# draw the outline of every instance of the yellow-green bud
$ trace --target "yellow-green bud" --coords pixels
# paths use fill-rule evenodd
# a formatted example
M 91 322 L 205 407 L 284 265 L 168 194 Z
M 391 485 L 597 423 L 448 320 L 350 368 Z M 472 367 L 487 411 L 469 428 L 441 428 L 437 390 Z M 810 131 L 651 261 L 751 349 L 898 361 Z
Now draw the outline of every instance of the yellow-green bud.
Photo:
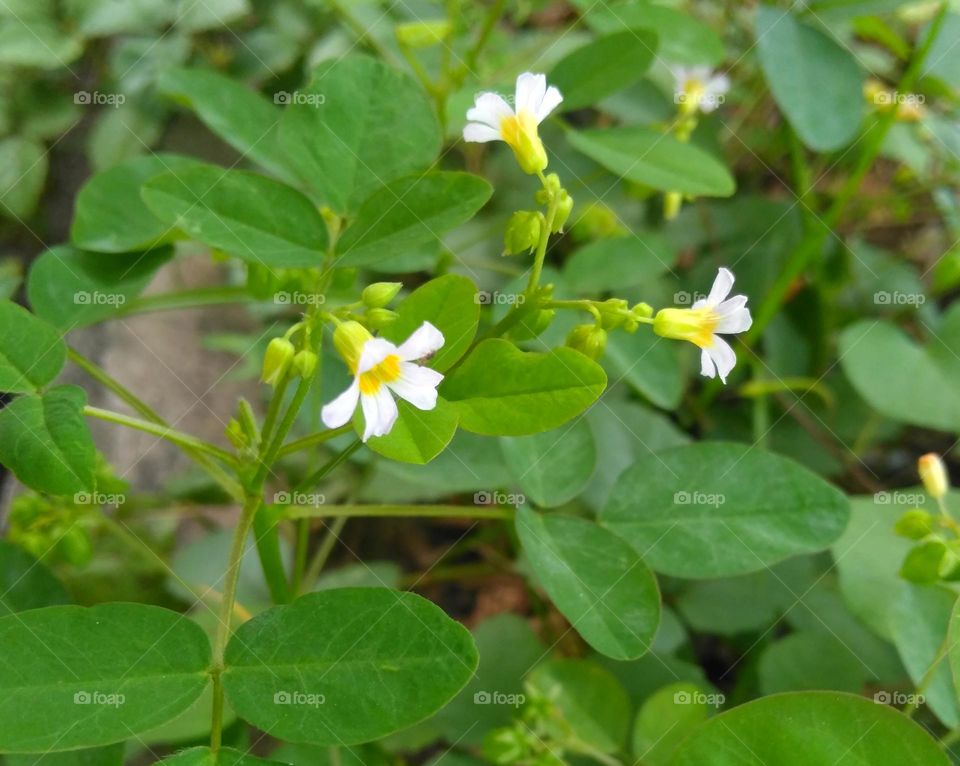
M 670 191 L 665 194 L 664 198 L 663 211 L 665 220 L 674 220 L 679 213 L 682 206 L 683 196 L 680 192 Z
M 648 304 L 644 302 L 640 302 L 632 307 L 631 312 L 635 318 L 639 319 L 652 317 L 654 312 L 652 307 Z
M 289 369 L 296 352 L 293 343 L 286 338 L 280 337 L 271 340 L 267 348 L 264 358 L 261 376 L 261 381 L 275 387 L 286 374 Z
M 528 314 L 516 324 L 508 331 L 508 335 L 511 339 L 519 341 L 531 339 L 537 337 L 547 329 L 554 319 L 557 311 L 553 309 L 539 309 L 534 312 Z
M 929 453 L 918 459 L 918 472 L 925 488 L 932 497 L 939 499 L 945 496 L 949 488 L 949 478 L 943 460 L 935 453 Z
M 318 360 L 317 354 L 312 351 L 307 349 L 303 349 L 296 354 L 292 364 L 295 374 L 303 378 L 311 378 L 317 368 Z
M 409 22 L 398 24 L 395 29 L 395 35 L 398 42 L 410 48 L 420 49 L 430 47 L 443 41 L 449 37 L 452 27 L 448 21 Z
M 400 315 L 396 312 L 385 308 L 372 308 L 365 313 L 364 317 L 368 325 L 373 329 L 380 330 L 385 328 L 394 323 Z
M 912 509 L 903 514 L 896 523 L 894 529 L 899 536 L 914 540 L 918 540 L 922 539 L 933 532 L 934 528 L 934 520 L 932 515 L 928 512 L 921 509 Z
M 336 328 L 333 335 L 334 346 L 347 365 L 351 372 L 355 374 L 364 345 L 372 338 L 371 333 L 362 325 L 358 322 L 351 320 L 340 323 Z
M 597 305 L 601 318 L 601 324 L 604 330 L 612 330 L 624 325 L 628 318 L 628 302 L 623 299 L 611 298 Z
M 558 233 L 562 231 L 572 211 L 574 203 L 573 198 L 564 190 L 560 190 L 552 227 L 552 233 Z
M 249 441 L 245 430 L 237 418 L 231 418 L 225 430 L 225 435 L 230 442 L 237 450 L 241 450 L 249 446 Z
M 362 291 L 361 298 L 362 302 L 367 306 L 371 308 L 382 308 L 387 306 L 396 296 L 402 287 L 402 283 L 398 282 L 378 282 L 368 286 Z
M 521 254 L 536 247 L 540 240 L 543 220 L 541 213 L 530 211 L 516 211 L 511 217 L 507 226 L 504 242 L 504 255 L 510 255 Z
M 615 213 L 605 205 L 594 203 L 581 210 L 578 216 L 572 231 L 574 237 L 579 241 L 589 241 L 612 237 L 624 231 L 619 222 Z
M 597 325 L 585 324 L 574 327 L 570 332 L 566 340 L 566 345 L 595 360 L 599 359 L 604 353 L 607 341 L 607 333 L 603 328 Z

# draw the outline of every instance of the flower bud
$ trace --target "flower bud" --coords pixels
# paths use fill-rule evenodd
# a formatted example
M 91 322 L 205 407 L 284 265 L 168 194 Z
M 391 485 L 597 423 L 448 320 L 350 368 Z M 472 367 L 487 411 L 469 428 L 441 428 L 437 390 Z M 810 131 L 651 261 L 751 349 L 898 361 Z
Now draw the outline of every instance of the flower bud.
M 371 308 L 382 308 L 387 306 L 396 296 L 402 287 L 402 283 L 398 282 L 378 282 L 368 286 L 362 291 L 361 298 L 362 302 L 367 306 Z
M 932 497 L 939 499 L 945 496 L 949 488 L 949 480 L 945 466 L 941 458 L 935 453 L 929 453 L 918 459 L 918 471 L 923 484 L 926 490 Z
M 511 328 L 508 332 L 508 336 L 512 339 L 518 341 L 529 340 L 537 337 L 545 331 L 552 322 L 556 314 L 556 310 L 552 309 L 540 309 L 527 315 Z
M 448 38 L 453 26 L 446 20 L 439 21 L 409 22 L 398 24 L 395 28 L 395 35 L 398 42 L 406 47 L 418 49 L 427 48 L 439 44 Z
M 671 191 L 664 194 L 663 213 L 665 220 L 674 220 L 679 213 L 682 206 L 683 196 L 680 192 Z
M 555 213 L 551 233 L 558 233 L 562 231 L 572 211 L 574 203 L 573 199 L 566 191 L 561 189 L 559 194 Z
M 271 340 L 267 348 L 264 358 L 261 376 L 261 381 L 275 387 L 287 373 L 295 355 L 295 349 L 291 341 L 286 338 L 280 337 Z
M 367 311 L 364 316 L 367 323 L 372 329 L 379 330 L 383 329 L 394 323 L 399 316 L 397 312 L 384 308 L 372 308 Z
M 225 434 L 228 440 L 236 450 L 242 450 L 249 446 L 249 441 L 245 430 L 237 418 L 231 418 L 225 430 Z
M 317 367 L 318 361 L 318 355 L 311 350 L 305 349 L 298 352 L 293 359 L 292 367 L 295 374 L 303 378 L 308 378 L 312 377 Z
M 922 539 L 932 533 L 934 529 L 934 520 L 931 514 L 921 509 L 912 509 L 903 514 L 896 523 L 894 529 L 897 535 L 910 539 L 917 540 Z
M 709 346 L 716 325 L 716 321 L 711 311 L 702 309 L 665 308 L 656 313 L 653 325 L 654 332 L 662 337 L 680 340 L 684 340 L 694 343 L 702 348 Z
M 358 322 L 350 320 L 340 323 L 336 328 L 333 335 L 333 340 L 336 350 L 344 360 L 352 373 L 356 372 L 363 348 L 368 341 L 372 339 L 371 333 L 362 325 Z
M 540 239 L 543 221 L 542 214 L 532 211 L 516 211 L 511 217 L 508 223 L 504 240 L 504 255 L 514 255 L 526 252 L 536 247 Z
M 597 305 L 601 318 L 601 326 L 606 330 L 616 329 L 624 324 L 628 318 L 628 302 L 623 299 L 611 298 Z
M 649 304 L 642 302 L 635 305 L 631 308 L 631 312 L 634 317 L 638 319 L 644 319 L 652 317 L 654 312 L 652 307 Z
M 566 340 L 566 345 L 582 353 L 592 359 L 597 360 L 603 355 L 607 341 L 607 333 L 603 328 L 594 324 L 585 324 L 573 327 Z

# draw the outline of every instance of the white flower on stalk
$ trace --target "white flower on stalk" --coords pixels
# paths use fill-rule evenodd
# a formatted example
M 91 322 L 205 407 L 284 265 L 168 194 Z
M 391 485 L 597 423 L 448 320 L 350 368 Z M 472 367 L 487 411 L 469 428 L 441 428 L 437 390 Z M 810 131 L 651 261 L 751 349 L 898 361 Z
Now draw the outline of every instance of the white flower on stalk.
M 463 136 L 465 141 L 476 142 L 505 141 L 511 148 L 525 173 L 534 174 L 546 168 L 548 161 L 545 149 L 538 133 L 538 126 L 562 101 L 562 96 L 556 87 L 547 87 L 546 75 L 526 72 L 517 77 L 513 109 L 500 94 L 489 92 L 480 93 L 476 98 L 474 106 L 467 112 L 468 123 L 464 129 Z
M 707 113 L 714 111 L 723 101 L 730 88 L 730 79 L 724 74 L 715 74 L 709 66 L 676 66 L 670 68 L 674 81 L 674 100 L 685 112 L 692 113 L 698 110 Z
M 432 410 L 437 404 L 437 388 L 444 376 L 439 372 L 414 362 L 430 356 L 444 345 L 444 335 L 429 322 L 424 322 L 408 339 L 398 346 L 382 338 L 374 337 L 359 322 L 349 321 L 340 324 L 334 332 L 334 344 L 355 377 L 350 386 L 334 400 L 322 408 L 321 418 L 328 428 L 339 428 L 350 420 L 359 402 L 365 419 L 364 442 L 373 436 L 384 436 L 392 430 L 398 416 L 398 409 L 392 394 L 399 396 L 421 410 Z
M 720 268 L 718 274 L 707 298 L 696 301 L 691 308 L 675 308 L 661 309 L 654 319 L 653 330 L 663 337 L 689 341 L 701 348 L 701 375 L 712 378 L 718 375 L 724 383 L 735 365 L 736 355 L 728 343 L 721 338 L 720 334 L 736 334 L 748 330 L 752 324 L 752 317 L 746 305 L 748 297 L 740 295 L 727 299 L 734 283 L 734 275 L 727 268 Z

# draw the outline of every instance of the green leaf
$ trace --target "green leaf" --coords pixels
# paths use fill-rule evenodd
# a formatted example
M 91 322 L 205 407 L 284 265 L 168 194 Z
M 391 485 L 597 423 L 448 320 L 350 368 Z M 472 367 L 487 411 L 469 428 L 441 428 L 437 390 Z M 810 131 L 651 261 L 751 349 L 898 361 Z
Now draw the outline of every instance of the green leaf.
M 66 333 L 76 327 L 97 323 L 114 315 L 131 299 L 136 297 L 143 291 L 158 269 L 173 256 L 173 248 L 166 247 L 138 254 L 105 254 L 79 250 L 67 244 L 47 250 L 32 265 L 28 276 L 27 291 L 32 308 L 39 316 Z
M 583 660 L 552 660 L 539 666 L 529 675 L 528 682 L 533 692 L 548 699 L 557 707 L 576 738 L 603 753 L 613 753 L 621 750 L 625 742 L 629 726 L 630 706 L 629 699 L 624 689 L 609 671 L 592 662 Z
M 367 56 L 352 55 L 322 62 L 314 71 L 313 78 L 307 88 L 297 93 L 297 100 L 285 109 L 280 126 L 280 140 L 289 164 L 318 199 L 342 214 L 354 210 L 376 189 L 403 175 L 424 169 L 432 163 L 440 149 L 441 140 L 440 129 L 427 96 L 410 76 Z
M 523 352 L 511 343 L 500 339 L 489 339 L 479 344 L 460 366 L 441 384 L 441 392 L 446 399 L 456 404 L 460 412 L 460 425 L 467 430 L 486 435 L 525 435 L 553 429 L 577 416 L 593 403 L 606 388 L 606 375 L 596 363 L 570 348 L 561 347 L 547 353 Z
M 670 269 L 677 259 L 671 245 L 658 233 L 641 231 L 631 235 L 597 240 L 575 251 L 564 265 L 563 274 L 564 282 L 579 295 L 591 295 L 604 292 L 620 293 L 629 288 L 645 286 Z
M 59 29 L 53 21 L 47 18 L 26 18 L 17 14 L 6 17 L 0 16 L 0 65 L 7 67 L 35 67 L 40 69 L 63 70 L 70 70 L 69 63 L 81 55 L 83 49 L 82 41 L 77 37 L 68 35 Z
M 674 410 L 680 405 L 684 390 L 684 377 L 680 361 L 681 350 L 675 342 L 642 329 L 634 333 L 615 332 L 610 334 L 604 358 L 605 365 L 614 381 L 622 380 L 657 407 L 668 410 Z
M 419 722 L 440 709 L 471 677 L 477 665 L 476 647 L 468 631 L 445 615 L 437 606 L 414 594 L 383 589 L 353 588 L 310 593 L 287 606 L 275 607 L 245 623 L 236 632 L 227 647 L 224 689 L 238 715 L 273 736 L 295 742 L 336 745 L 355 744 L 376 739 Z
M 468 173 L 440 171 L 405 177 L 389 183 L 375 192 L 361 204 L 355 220 L 338 241 L 338 266 L 377 266 L 380 262 L 406 253 L 422 246 L 436 242 L 443 233 L 469 220 L 487 203 L 493 190 L 487 181 Z
M 602 37 L 583 46 L 568 54 L 555 65 L 548 75 L 548 82 L 558 88 L 564 97 L 560 108 L 565 111 L 591 106 L 607 96 L 640 80 L 652 63 L 658 44 L 657 35 L 649 31 L 627 30 Z
M 771 6 L 760 5 L 756 10 L 755 31 L 758 56 L 764 75 L 777 103 L 803 142 L 815 151 L 832 151 L 847 145 L 857 135 L 863 115 L 862 75 L 858 64 L 852 53 L 822 31 L 799 21 L 790 12 Z
M 285 179 L 290 175 L 285 163 L 285 158 L 278 149 L 278 127 L 282 112 L 261 95 L 232 78 L 209 70 L 179 68 L 162 71 L 157 86 L 160 91 L 190 108 L 207 127 L 239 152 Z
M 157 763 L 167 766 L 283 766 L 282 762 L 261 759 L 230 748 L 222 748 L 215 754 L 207 747 L 195 747 L 180 752 Z
M 60 751 L 120 742 L 176 716 L 195 701 L 208 683 L 209 643 L 201 628 L 181 615 L 158 607 L 136 604 L 105 604 L 93 607 L 55 606 L 0 618 L 0 643 L 4 648 L 4 661 L 0 666 L 0 749 L 22 752 Z
M 897 421 L 952 432 L 960 431 L 960 393 L 954 383 L 960 373 L 960 362 L 955 355 L 960 348 L 960 307 L 956 307 L 946 315 L 934 340 L 926 347 L 920 346 L 895 325 L 886 321 L 864 320 L 847 327 L 840 336 L 839 359 L 845 374 L 859 394 L 880 413 Z
M 115 253 L 144 250 L 173 238 L 176 232 L 152 213 L 141 200 L 140 189 L 143 183 L 156 176 L 197 166 L 197 161 L 187 157 L 169 154 L 153 154 L 129 160 L 97 174 L 82 187 L 76 198 L 75 213 L 71 228 L 71 241 L 79 248 L 93 251 Z
M 201 3 L 196 3 L 191 0 L 179 0 L 176 23 L 177 27 L 182 30 L 194 33 L 214 29 L 225 26 L 251 12 L 249 0 L 205 0 Z
M 366 444 L 374 452 L 390 459 L 413 464 L 425 464 L 431 461 L 447 447 L 456 432 L 458 419 L 457 409 L 438 396 L 437 406 L 432 410 L 427 411 L 421 410 L 402 400 L 397 400 L 399 416 L 389 434 L 381 437 L 371 437 Z M 363 433 L 363 418 L 358 408 L 354 418 L 354 422 L 358 435 Z
M 32 394 L 19 397 L 0 411 L 0 462 L 14 473 L 21 482 L 37 491 L 64 496 L 92 490 L 94 485 L 95 448 L 82 412 L 86 402 L 86 392 L 77 386 L 59 386 L 46 391 L 42 396 Z
M 448 274 L 432 280 L 421 286 L 403 300 L 396 308 L 399 318 L 382 332 L 383 337 L 399 345 L 427 320 L 444 334 L 444 346 L 431 358 L 430 367 L 444 372 L 464 354 L 471 344 L 476 334 L 479 319 L 480 307 L 476 286 L 468 278 L 458 275 Z
M 668 766 L 670 759 L 680 742 L 694 729 L 711 715 L 714 710 L 708 702 L 719 698 L 699 685 L 687 682 L 679 682 L 662 688 L 648 698 L 639 711 L 633 727 L 632 742 L 632 752 L 646 766 Z
M 855 695 L 833 692 L 802 692 L 770 696 L 740 706 L 709 720 L 680 744 L 669 766 L 762 766 L 767 763 L 782 766 L 810 766 L 815 763 L 836 766 L 948 766 L 949 761 L 936 742 L 920 727 L 892 708 Z
M 41 754 L 6 754 L 4 762 L 5 766 L 123 766 L 125 750 L 125 744 L 122 742 L 102 747 Z
M 61 371 L 66 359 L 66 347 L 58 332 L 46 322 L 11 301 L 3 300 L 0 304 L 0 392 L 15 393 L 33 392 L 53 381 Z
M 789 557 L 826 548 L 842 534 L 849 517 L 849 504 L 844 494 L 795 462 L 752 446 L 711 442 L 680 447 L 645 456 L 621 475 L 601 516 L 601 522 L 632 544 L 658 573 L 691 578 L 720 577 L 757 571 Z
M 33 213 L 44 187 L 48 171 L 48 164 L 47 150 L 40 144 L 30 139 L 15 136 L 0 140 L 0 214 L 14 220 L 24 219 Z
M 574 147 L 618 176 L 661 191 L 675 191 L 690 195 L 726 197 L 732 195 L 735 189 L 735 181 L 726 167 L 716 158 L 697 146 L 680 142 L 675 137 L 641 126 L 630 126 L 570 132 L 569 140 Z
M 516 516 L 516 528 L 524 550 L 539 581 L 557 607 L 586 641 L 598 651 L 615 659 L 636 659 L 648 651 L 658 628 L 660 613 L 660 596 L 656 580 L 637 553 L 620 538 L 589 520 L 555 515 L 542 515 L 521 507 Z
M 557 429 L 533 435 L 518 437 L 503 437 L 500 441 L 506 464 L 517 483 L 528 498 L 541 507 L 556 507 L 573 500 L 590 480 L 596 465 L 596 449 L 592 431 L 587 421 L 582 418 Z
M 22 549 L 8 542 L 0 540 L 0 618 L 14 613 L 42 607 L 69 603 L 69 598 L 63 586 L 48 568 Z
M 209 246 L 221 249 L 248 262 L 273 267 L 306 268 L 319 266 L 326 252 L 328 240 L 326 224 L 314 205 L 307 197 L 289 186 L 257 174 L 207 165 L 165 174 L 148 181 L 141 189 L 143 200 L 156 216 L 172 227 L 180 228 L 193 238 Z
M 867 681 L 876 681 L 875 674 L 850 646 L 828 633 L 818 633 L 801 631 L 773 641 L 764 650 L 757 665 L 760 688 L 765 695 L 782 692 L 827 689 L 858 693 Z

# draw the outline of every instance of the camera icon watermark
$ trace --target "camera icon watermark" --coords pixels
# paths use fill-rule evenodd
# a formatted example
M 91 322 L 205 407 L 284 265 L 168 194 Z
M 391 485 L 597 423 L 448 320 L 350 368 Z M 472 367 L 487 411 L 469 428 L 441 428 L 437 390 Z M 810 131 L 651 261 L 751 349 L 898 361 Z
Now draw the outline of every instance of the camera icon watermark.
M 473 700 L 475 705 L 504 705 L 519 708 L 525 703 L 526 699 L 525 695 L 521 693 L 505 693 L 497 691 L 479 691 L 474 694 Z
M 326 296 L 322 294 L 295 291 L 291 292 L 285 291 L 281 291 L 274 294 L 273 299 L 274 303 L 280 305 L 311 306 L 316 306 L 323 305 L 326 300 Z
M 681 690 L 674 694 L 673 701 L 675 705 L 690 705 L 709 706 L 717 708 L 721 707 L 725 704 L 726 698 L 724 694 L 720 693 L 707 693 L 697 690 L 693 691 L 685 690 Z
M 117 693 L 105 693 L 97 691 L 77 691 L 73 696 L 73 704 L 78 705 L 107 706 L 116 708 L 125 704 L 126 699 L 125 695 Z
M 326 94 L 306 93 L 299 91 L 287 92 L 289 91 L 279 91 L 274 93 L 273 100 L 276 105 L 301 105 L 317 107 L 326 104 Z
M 495 491 L 479 491 L 474 494 L 473 500 L 475 505 L 481 505 L 488 506 L 492 505 L 503 506 L 508 506 L 517 508 L 526 503 L 526 498 L 524 494 L 520 493 L 506 493 L 494 490 Z
M 94 306 L 104 306 L 121 307 L 126 303 L 127 299 L 126 295 L 115 293 L 105 293 L 98 291 L 89 292 L 87 291 L 79 291 L 73 294 L 73 301 L 75 305 Z
M 78 91 L 74 93 L 73 104 L 84 106 L 109 106 L 117 108 L 124 104 L 126 100 L 125 94 L 119 93 L 106 93 L 98 91 Z
M 103 507 L 118 507 L 126 502 L 126 495 L 119 493 L 85 492 L 78 492 L 73 497 L 73 502 L 77 505 L 87 505 Z
M 273 696 L 273 702 L 275 705 L 294 706 L 301 706 L 318 707 L 326 702 L 325 695 L 321 694 L 307 693 L 299 691 L 277 691 Z
M 879 291 L 874 293 L 873 300 L 876 305 L 899 306 L 920 306 L 924 305 L 927 299 L 923 293 L 906 293 L 898 291 Z
M 691 306 L 698 301 L 707 299 L 707 295 L 702 293 L 683 291 L 674 292 L 673 299 L 674 304 L 681 306 Z
M 876 692 L 873 696 L 873 701 L 878 704 L 900 707 L 907 706 L 916 707 L 925 704 L 925 697 L 923 694 L 911 693 L 906 693 L 898 691 L 884 691 Z
M 284 491 L 274 493 L 273 500 L 273 504 L 278 505 L 291 505 L 317 507 L 324 505 L 326 501 L 325 495 L 321 493 L 289 492 Z
M 673 500 L 674 504 L 679 505 L 704 505 L 716 508 L 725 503 L 725 496 L 721 493 L 706 493 L 698 491 L 678 491 L 674 493 Z
M 881 90 L 876 93 L 873 98 L 874 104 L 880 106 L 901 105 L 914 107 L 923 105 L 926 101 L 925 94 L 904 93 L 885 91 Z
M 881 491 L 875 493 L 873 497 L 875 505 L 889 505 L 920 506 L 924 504 L 926 500 L 925 494 L 916 492 L 912 493 L 908 492 L 894 491 Z
M 525 295 L 521 293 L 505 293 L 497 291 L 485 291 L 481 290 L 476 293 L 474 297 L 475 304 L 484 305 L 503 305 L 518 306 L 524 304 L 526 299 Z

